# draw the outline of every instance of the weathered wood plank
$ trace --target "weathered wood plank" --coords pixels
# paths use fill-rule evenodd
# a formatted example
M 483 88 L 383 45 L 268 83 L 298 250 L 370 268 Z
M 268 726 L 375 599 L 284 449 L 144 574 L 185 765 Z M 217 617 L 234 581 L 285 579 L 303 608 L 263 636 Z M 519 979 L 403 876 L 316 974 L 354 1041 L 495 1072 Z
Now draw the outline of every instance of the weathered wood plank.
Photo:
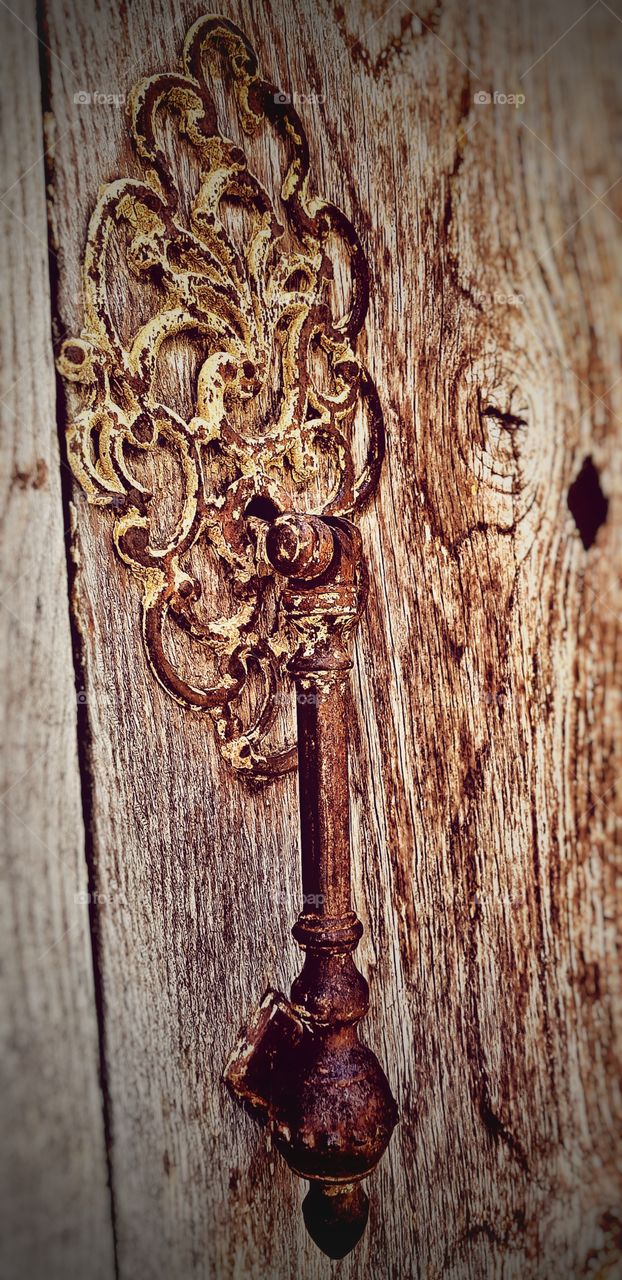
M 88 887 L 77 751 L 75 682 L 71 646 L 55 404 L 39 66 L 34 2 L 19 7 L 19 18 L 3 9 L 0 15 L 0 146 L 3 158 L 0 198 L 0 251 L 3 304 L 0 320 L 0 390 L 2 507 L 0 629 L 3 744 L 0 779 L 0 815 L 3 831 L 2 967 L 6 1004 L 3 1022 L 5 1044 L 2 1055 L 3 1277 L 47 1276 L 51 1280 L 81 1280 L 86 1275 L 108 1280 L 114 1275 L 110 1198 L 107 1176 L 88 904 Z
M 404 5 L 338 5 L 218 5 L 245 27 L 268 73 L 287 91 L 324 100 L 300 105 L 310 139 L 316 189 L 344 206 L 362 233 L 374 276 L 368 354 L 385 406 L 390 446 L 379 499 L 362 524 L 374 580 L 369 611 L 357 650 L 352 777 L 357 909 L 369 927 L 360 952 L 373 989 L 367 1036 L 385 1063 L 404 1118 L 373 1184 L 370 1228 L 342 1275 L 559 1278 L 615 1267 L 619 1252 L 618 1077 L 620 1030 L 619 893 L 615 860 L 614 750 L 618 747 L 620 474 L 615 462 L 622 415 L 618 365 L 621 320 L 613 278 L 620 261 L 618 168 L 609 122 L 619 102 L 615 71 L 622 28 L 614 13 L 598 4 L 556 45 L 583 9 L 535 3 L 428 6 L 416 19 Z M 297 967 L 288 932 L 297 892 L 295 794 L 292 779 L 252 794 L 230 778 L 202 721 L 175 707 L 148 674 L 139 639 L 138 591 L 110 552 L 110 517 L 81 509 L 74 541 L 94 791 L 94 847 L 121 1276 L 327 1276 L 330 1266 L 309 1243 L 297 1211 L 302 1191 L 221 1089 L 220 1074 L 237 1027 L 268 983 L 286 988 Z M 136 171 L 119 108 L 73 104 L 75 89 L 123 96 L 139 75 L 176 65 L 183 33 L 206 4 L 89 7 L 47 0 L 51 101 L 58 138 L 52 199 L 60 253 L 58 324 L 77 333 L 82 323 L 79 270 L 89 215 L 100 181 Z M 568 489 L 591 455 L 610 506 L 592 547 L 585 549 L 567 505 Z M 522 108 L 473 98 L 494 90 L 527 98 Z M 269 180 L 269 155 L 258 150 L 259 175 Z

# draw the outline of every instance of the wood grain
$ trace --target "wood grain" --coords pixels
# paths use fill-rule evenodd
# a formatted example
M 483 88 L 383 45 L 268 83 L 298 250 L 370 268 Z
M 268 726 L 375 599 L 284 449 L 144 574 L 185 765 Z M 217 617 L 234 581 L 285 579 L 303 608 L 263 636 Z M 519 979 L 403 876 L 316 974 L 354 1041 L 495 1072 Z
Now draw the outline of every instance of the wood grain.
M 381 390 L 390 442 L 379 497 L 362 524 L 374 584 L 358 645 L 352 716 L 356 908 L 368 927 L 359 954 L 373 988 L 366 1038 L 385 1062 L 403 1122 L 373 1183 L 370 1228 L 341 1276 L 534 1277 L 613 1276 L 620 1265 L 620 1042 L 619 867 L 615 851 L 620 665 L 620 328 L 620 154 L 612 135 L 622 25 L 611 7 L 509 2 L 429 6 L 415 17 L 403 6 L 221 2 L 219 9 L 244 26 L 268 74 L 287 91 L 322 99 L 302 104 L 317 190 L 344 207 L 363 237 L 374 278 L 368 337 L 370 366 Z M 298 1209 L 304 1190 L 266 1149 L 266 1139 L 232 1106 L 219 1079 L 237 1029 L 268 984 L 286 988 L 298 965 L 288 931 L 296 909 L 298 862 L 293 778 L 254 792 L 231 779 L 203 722 L 172 704 L 147 672 L 139 637 L 138 590 L 112 555 L 109 517 L 80 507 L 75 532 L 75 613 L 81 635 L 89 734 L 93 847 L 119 1268 L 121 1277 L 326 1277 L 331 1268 L 306 1237 Z M 93 5 L 45 0 L 49 98 L 57 142 L 49 194 L 58 250 L 57 322 L 61 330 L 81 328 L 80 261 L 98 183 L 136 170 L 120 109 L 74 104 L 75 90 L 124 95 L 138 76 L 176 65 L 185 29 L 210 4 Z M 590 455 L 608 501 L 607 517 L 587 550 L 567 505 L 568 489 Z M 474 99 L 494 92 L 526 95 L 523 107 Z M 273 157 L 258 148 L 254 163 L 267 180 Z
M 50 1280 L 76 1280 L 85 1276 L 108 1280 L 114 1275 L 110 1198 L 108 1190 L 88 902 L 88 883 L 77 752 L 77 698 L 72 659 L 55 405 L 40 86 L 34 3 L 21 6 L 21 22 L 4 10 L 0 16 L 0 139 L 3 161 L 0 200 L 0 250 L 3 305 L 0 320 L 0 386 L 2 507 L 0 629 L 3 746 L 0 777 L 0 814 L 3 830 L 2 962 L 4 995 L 2 1077 L 3 1177 L 2 1275 L 8 1279 L 44 1276 Z

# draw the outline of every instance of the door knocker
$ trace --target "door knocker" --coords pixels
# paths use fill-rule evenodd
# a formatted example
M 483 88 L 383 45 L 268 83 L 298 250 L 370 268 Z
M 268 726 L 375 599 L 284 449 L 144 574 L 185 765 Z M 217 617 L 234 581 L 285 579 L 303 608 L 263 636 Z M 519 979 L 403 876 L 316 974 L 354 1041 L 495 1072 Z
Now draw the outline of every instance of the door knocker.
M 368 269 L 358 237 L 344 213 L 310 191 L 308 147 L 300 119 L 288 96 L 259 77 L 255 53 L 241 31 L 224 17 L 199 18 L 185 39 L 182 71 L 143 78 L 129 97 L 131 139 L 144 177 L 118 179 L 102 188 L 90 222 L 84 262 L 84 322 L 81 335 L 63 342 L 58 369 L 70 385 L 67 448 L 73 473 L 91 503 L 115 508 L 113 540 L 120 557 L 142 585 L 142 628 L 146 655 L 155 677 L 181 705 L 209 715 L 224 759 L 243 777 L 265 782 L 298 767 L 303 907 L 292 932 L 306 956 L 289 998 L 269 990 L 226 1065 L 225 1080 L 233 1096 L 270 1128 L 275 1145 L 294 1172 L 311 1183 L 302 1209 L 309 1232 L 326 1254 L 340 1258 L 353 1248 L 366 1226 L 368 1203 L 361 1184 L 385 1151 L 397 1118 L 396 1104 L 377 1058 L 358 1038 L 357 1025 L 368 1009 L 368 989 L 352 958 L 363 930 L 351 904 L 346 690 L 352 636 L 366 602 L 367 580 L 360 534 L 353 520 L 376 487 L 384 450 L 383 419 L 374 383 L 355 349 L 368 302 Z M 217 61 L 230 87 L 242 133 L 249 140 L 272 128 L 286 152 L 286 172 L 274 201 L 251 171 L 243 147 L 220 132 L 209 80 Z M 167 344 L 180 336 L 201 344 L 191 415 L 164 401 L 160 368 Z M 174 528 L 163 537 L 157 513 L 164 497 L 140 466 L 164 449 L 175 458 L 182 486 Z M 202 608 L 197 548 L 219 565 L 234 603 L 221 617 L 208 620 Z M 296 693 L 297 743 L 266 744 L 275 722 L 279 688 L 291 680 Z M 175 633 L 185 633 L 213 662 L 213 680 L 192 679 L 178 660 Z M 119 261 L 145 295 L 133 331 L 118 305 Z M 171 125 L 193 161 L 178 182 L 166 143 Z M 331 249 L 349 276 L 349 304 L 336 303 Z M 240 246 L 227 224 L 226 207 L 242 210 L 246 231 Z M 257 710 L 248 713 L 250 683 L 262 690 Z M 352 442 L 362 427 L 367 446 L 359 451 Z

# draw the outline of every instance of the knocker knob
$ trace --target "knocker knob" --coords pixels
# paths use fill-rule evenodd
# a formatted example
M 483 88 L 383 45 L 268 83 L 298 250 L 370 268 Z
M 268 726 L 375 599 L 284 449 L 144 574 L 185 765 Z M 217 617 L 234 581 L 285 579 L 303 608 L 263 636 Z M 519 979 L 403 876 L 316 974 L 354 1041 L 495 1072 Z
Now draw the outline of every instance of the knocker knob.
M 265 553 L 272 568 L 286 579 L 280 594 L 280 608 L 291 630 L 293 651 L 287 668 L 296 679 L 310 677 L 318 679 L 331 673 L 347 673 L 352 666 L 347 641 L 360 615 L 364 592 L 360 534 L 354 525 L 345 518 L 318 516 L 288 512 L 274 520 L 266 532 Z M 304 698 L 309 691 L 305 686 L 297 691 Z M 325 680 L 321 688 L 325 694 L 327 688 Z
M 266 555 L 275 570 L 285 576 L 302 579 L 312 579 L 320 577 L 329 569 L 335 553 L 335 533 L 329 524 L 320 517 L 288 513 L 279 517 L 271 524 L 266 537 Z

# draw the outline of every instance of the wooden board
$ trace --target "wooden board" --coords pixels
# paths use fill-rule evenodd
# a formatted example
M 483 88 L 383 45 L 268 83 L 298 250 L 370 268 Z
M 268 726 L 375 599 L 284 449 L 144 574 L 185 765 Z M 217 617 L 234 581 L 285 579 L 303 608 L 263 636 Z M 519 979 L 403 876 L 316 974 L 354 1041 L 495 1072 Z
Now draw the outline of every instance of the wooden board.
M 342 1276 L 560 1277 L 616 1274 L 621 1254 L 619 1131 L 620 974 L 615 762 L 620 740 L 620 472 L 616 462 L 621 425 L 619 270 L 620 162 L 611 136 L 622 25 L 611 7 L 500 2 L 426 7 L 416 16 L 402 3 L 226 4 L 218 8 L 245 27 L 267 75 L 303 102 L 316 190 L 346 208 L 363 237 L 374 279 L 367 348 L 384 406 L 390 444 L 379 497 L 362 522 L 372 576 L 371 602 L 355 653 L 352 772 L 356 905 L 368 928 L 359 953 L 373 990 L 366 1035 L 386 1065 L 403 1118 L 372 1185 L 371 1223 L 362 1244 L 340 1267 Z M 111 553 L 110 516 L 78 506 L 75 593 L 88 717 L 94 876 L 119 1273 L 123 1277 L 326 1277 L 331 1267 L 306 1237 L 298 1209 L 304 1189 L 266 1148 L 265 1137 L 233 1107 L 221 1084 L 221 1071 L 239 1026 L 268 984 L 286 989 L 299 963 L 289 936 L 298 884 L 294 779 L 252 793 L 230 776 L 203 721 L 173 704 L 148 673 L 139 637 L 139 590 Z M 138 77 L 176 65 L 185 29 L 210 4 L 124 6 L 44 0 L 50 104 L 57 140 L 49 193 L 58 249 L 57 325 L 64 331 L 82 327 L 80 269 L 88 219 L 100 182 L 137 171 L 119 106 L 74 103 L 75 92 L 123 97 Z M 587 549 L 568 506 L 568 492 L 589 456 L 608 503 L 607 516 Z M 526 101 L 477 101 L 494 92 Z
M 77 751 L 77 697 L 71 647 L 61 483 L 56 426 L 39 65 L 34 2 L 20 6 L 20 19 L 4 11 L 0 15 L 2 189 L 0 193 L 0 249 L 3 304 L 0 320 L 0 386 L 2 510 L 0 628 L 3 745 L 0 790 L 4 886 L 1 936 L 3 977 L 2 1132 L 3 1278 L 44 1276 L 50 1280 L 111 1280 L 114 1273 L 110 1196 L 108 1185 L 88 902 L 89 892 Z

